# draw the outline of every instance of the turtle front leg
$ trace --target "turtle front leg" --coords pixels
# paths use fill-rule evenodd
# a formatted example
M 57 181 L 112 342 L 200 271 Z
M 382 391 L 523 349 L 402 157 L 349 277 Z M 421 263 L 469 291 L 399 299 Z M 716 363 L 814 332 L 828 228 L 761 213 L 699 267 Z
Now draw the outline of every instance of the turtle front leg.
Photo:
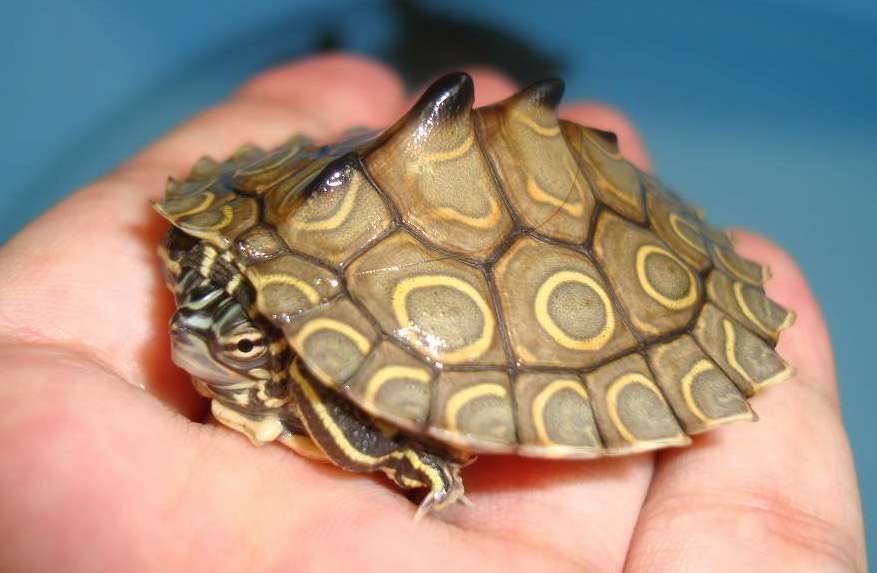
M 307 374 L 296 359 L 290 367 L 292 395 L 303 423 L 311 438 L 333 463 L 346 470 L 356 472 L 382 471 L 402 489 L 429 489 L 414 517 L 417 521 L 432 509 L 442 509 L 458 501 L 466 503 L 460 471 L 461 463 L 418 449 L 383 432 L 373 420 Z

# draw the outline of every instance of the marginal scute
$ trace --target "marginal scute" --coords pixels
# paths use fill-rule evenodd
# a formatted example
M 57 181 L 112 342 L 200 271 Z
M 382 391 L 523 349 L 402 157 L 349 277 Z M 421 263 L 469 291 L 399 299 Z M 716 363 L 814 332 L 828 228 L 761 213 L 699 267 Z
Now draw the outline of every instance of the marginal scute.
M 610 455 L 618 455 L 671 446 L 689 445 L 691 439 L 684 433 L 666 400 L 656 383 L 644 359 L 639 354 L 631 354 L 607 364 L 585 375 L 586 384 L 601 435 Z
M 735 320 L 762 336 L 772 344 L 776 344 L 780 333 L 794 323 L 795 315 L 767 297 L 761 288 L 734 279 L 721 271 L 713 270 L 709 275 L 706 282 L 706 288 L 708 299 Z
M 559 127 L 556 107 L 562 94 L 563 84 L 551 80 L 535 84 L 508 99 L 488 107 L 479 109 L 477 113 L 485 151 L 491 161 L 515 212 L 526 225 L 547 236 L 568 242 L 581 243 L 587 239 L 591 214 L 595 206 L 595 201 L 588 181 L 569 149 Z
M 372 352 L 362 366 L 344 387 L 346 391 L 365 411 L 410 430 L 421 430 L 429 415 L 433 381 L 433 370 L 424 362 L 414 357 L 391 341 L 384 339 Z
M 198 159 L 195 164 L 191 168 L 187 179 L 192 180 L 201 180 L 210 178 L 216 175 L 220 171 L 221 164 L 211 157 L 206 155 Z
M 507 360 L 501 342 L 492 299 L 483 274 L 478 270 L 427 248 L 406 231 L 398 231 L 378 243 L 352 263 L 345 272 L 350 293 L 368 307 L 385 331 L 408 343 L 425 355 L 441 363 L 454 364 L 507 365 Z
M 613 300 L 613 295 L 594 264 L 583 254 L 568 248 L 547 244 L 524 235 L 516 241 L 496 264 L 493 271 L 515 357 L 520 365 L 580 368 L 592 366 L 636 346 L 636 341 L 621 318 Z
M 303 165 L 302 151 L 313 143 L 301 135 L 292 138 L 284 144 L 253 161 L 239 167 L 231 174 L 231 180 L 235 189 L 251 193 L 261 193 L 296 173 Z
M 768 268 L 758 263 L 740 256 L 731 248 L 711 243 L 710 248 L 714 263 L 716 267 L 737 279 L 756 286 L 761 286 L 771 277 Z
M 229 159 L 233 162 L 238 161 L 254 161 L 258 158 L 263 157 L 266 153 L 264 149 L 257 145 L 250 143 L 246 143 L 241 145 L 232 152 Z
M 646 218 L 641 182 L 636 169 L 622 157 L 613 141 L 607 139 L 606 132 L 590 129 L 568 121 L 560 121 L 561 130 L 580 167 L 592 181 L 592 190 L 597 199 L 625 217 L 643 223 Z
M 513 407 L 513 392 L 507 373 L 503 371 L 477 371 L 473 372 L 443 372 L 439 377 L 435 391 L 436 395 L 430 417 L 429 433 L 438 439 L 462 447 L 476 447 L 480 450 L 500 452 L 511 451 L 516 443 L 516 434 Z
M 325 385 L 338 387 L 350 378 L 360 367 L 376 342 L 377 333 L 370 322 L 348 298 L 340 297 L 327 304 L 314 307 L 312 311 L 300 314 L 293 320 L 281 327 L 293 350 L 301 359 L 311 373 Z
M 246 273 L 247 277 L 257 292 L 256 306 L 260 314 L 266 317 L 274 324 L 281 327 L 297 321 L 304 316 L 310 316 L 340 291 L 340 284 L 333 273 L 303 258 L 290 254 L 285 254 L 253 265 L 247 268 Z
M 154 203 L 155 209 L 170 222 L 175 224 L 179 220 L 190 215 L 202 212 L 217 204 L 221 204 L 234 198 L 233 194 L 227 192 L 213 182 L 198 182 L 190 187 L 186 192 L 182 192 L 181 187 L 189 182 L 179 182 L 170 178 L 169 184 L 173 189 L 173 193 L 168 193 L 164 200 Z
M 536 455 L 546 457 L 573 457 L 584 458 L 600 456 L 605 453 L 583 380 L 574 372 L 530 372 L 519 375 L 514 384 L 516 413 L 520 447 L 519 452 L 525 455 Z
M 688 211 L 681 208 L 671 200 L 667 194 L 647 191 L 647 206 L 652 227 L 660 238 L 673 248 L 674 252 L 699 271 L 706 270 L 710 264 L 710 257 L 705 243 L 700 233 L 700 225 L 699 220 L 693 217 Z
M 512 221 L 477 138 L 471 107 L 474 95 L 471 79 L 463 73 L 441 79 L 429 88 L 412 110 L 386 132 L 381 142 L 365 155 L 366 168 L 378 187 L 387 193 L 396 205 L 403 220 L 415 228 L 433 243 L 452 252 L 483 260 L 488 258 L 512 228 Z
M 161 202 L 162 205 L 181 197 L 195 195 L 207 189 L 215 184 L 215 179 L 211 178 L 203 179 L 192 179 L 180 180 L 173 177 L 168 177 L 165 187 L 165 200 Z M 173 210 L 173 207 L 167 206 L 168 210 Z
M 684 327 L 693 319 L 702 296 L 699 279 L 690 267 L 673 253 L 671 249 L 651 233 L 609 212 L 605 212 L 600 215 L 595 233 L 594 248 L 595 254 L 635 328 L 645 337 L 659 336 Z
M 671 210 L 686 215 L 690 218 L 699 222 L 701 231 L 703 229 L 705 220 L 705 213 L 702 208 L 691 203 L 672 190 L 664 186 L 658 178 L 642 171 L 637 170 L 642 184 L 646 194 L 656 197 L 663 203 L 667 204 Z M 720 231 L 717 232 L 727 241 L 727 235 Z
M 253 199 L 236 195 L 221 188 L 217 183 L 192 193 L 168 198 L 154 205 L 157 211 L 176 226 L 190 235 L 203 239 L 223 250 L 227 250 L 237 236 L 257 223 L 259 218 L 259 207 L 257 202 Z
M 655 373 L 657 382 L 686 432 L 692 434 L 702 432 L 722 424 L 740 420 L 754 420 L 754 415 L 745 397 L 737 387 L 712 360 L 708 358 L 693 339 L 687 335 L 682 335 L 674 340 L 650 347 L 648 351 L 649 360 Z
M 710 358 L 718 364 L 726 374 L 747 396 L 751 396 L 763 388 L 790 379 L 794 373 L 792 368 L 760 337 L 745 328 L 713 305 L 708 303 L 704 307 L 693 329 L 694 337 Z
M 733 249 L 733 243 L 730 236 L 727 232 L 712 226 L 704 220 L 701 220 L 700 230 L 704 237 L 711 243 L 722 246 L 728 249 Z

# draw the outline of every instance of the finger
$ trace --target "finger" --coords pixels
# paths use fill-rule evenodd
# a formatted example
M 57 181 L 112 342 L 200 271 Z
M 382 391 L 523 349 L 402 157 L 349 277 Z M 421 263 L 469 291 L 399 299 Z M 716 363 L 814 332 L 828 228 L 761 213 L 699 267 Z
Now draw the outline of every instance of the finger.
M 865 571 L 862 519 L 851 453 L 838 410 L 829 339 L 817 305 L 800 271 L 790 257 L 764 239 L 741 233 L 736 236 L 740 253 L 770 266 L 774 277 L 767 285 L 767 294 L 799 315 L 799 321 L 782 336 L 778 350 L 799 372 L 794 380 L 752 400 L 760 416 L 759 423 L 735 425 L 698 437 L 691 449 L 662 453 L 658 458 L 654 480 L 637 527 L 628 562 L 628 571 L 840 571 Z
M 475 100 L 474 105 L 477 107 L 488 105 L 509 97 L 515 93 L 519 88 L 516 83 L 507 76 L 495 70 L 479 67 L 475 67 L 467 70 L 473 79 L 475 86 Z
M 244 142 L 271 146 L 303 129 L 316 138 L 329 137 L 352 124 L 379 125 L 398 114 L 405 95 L 398 80 L 392 73 L 371 61 L 343 56 L 327 56 L 289 65 L 253 80 L 232 98 L 181 127 L 117 171 L 64 201 L 16 236 L 0 251 L 0 269 L 5 279 L 0 288 L 0 336 L 66 346 L 87 353 L 126 380 L 152 390 L 180 408 L 194 407 L 191 384 L 180 384 L 183 374 L 169 368 L 166 326 L 172 303 L 160 278 L 155 248 L 167 225 L 150 209 L 147 199 L 160 197 L 168 173 L 182 173 L 201 153 L 214 153 L 219 159 Z
M 448 517 L 465 529 L 486 533 L 518 543 L 527 543 L 575 562 L 585 570 L 618 571 L 623 567 L 628 544 L 651 477 L 653 455 L 646 454 L 621 458 L 586 461 L 557 461 L 485 456 L 463 472 L 468 494 L 476 505 L 475 510 L 455 510 Z M 637 149 L 639 138 L 619 113 L 605 114 L 600 106 L 573 105 L 565 109 L 564 116 L 579 123 L 594 125 L 617 132 L 625 149 Z M 505 97 L 507 90 L 504 86 L 497 96 Z M 639 147 L 639 159 L 645 158 L 645 152 Z

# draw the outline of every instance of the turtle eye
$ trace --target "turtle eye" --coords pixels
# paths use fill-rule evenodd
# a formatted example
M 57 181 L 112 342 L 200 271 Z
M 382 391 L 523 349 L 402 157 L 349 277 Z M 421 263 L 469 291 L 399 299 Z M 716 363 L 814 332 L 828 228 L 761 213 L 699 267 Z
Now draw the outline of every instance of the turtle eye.
M 253 333 L 243 335 L 232 340 L 226 346 L 226 350 L 234 359 L 247 361 L 259 358 L 266 352 L 267 348 L 265 344 L 264 339 L 261 335 Z

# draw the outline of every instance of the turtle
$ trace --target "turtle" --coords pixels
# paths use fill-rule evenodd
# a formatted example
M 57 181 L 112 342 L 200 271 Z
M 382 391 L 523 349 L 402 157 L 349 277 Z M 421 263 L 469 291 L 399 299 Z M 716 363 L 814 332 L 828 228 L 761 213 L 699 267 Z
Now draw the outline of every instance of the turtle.
M 460 71 L 436 79 L 400 120 L 381 132 L 357 131 L 328 146 L 297 135 L 272 150 L 245 145 L 222 162 L 203 156 L 183 180 L 169 178 L 163 199 L 153 205 L 171 226 L 158 247 L 165 280 L 177 303 L 169 325 L 173 362 L 188 372 L 197 391 L 210 400 L 212 417 L 258 444 L 279 441 L 298 453 L 356 472 L 382 472 L 396 485 L 421 499 L 415 518 L 466 500 L 460 471 L 480 454 L 512 454 L 541 458 L 587 459 L 689 445 L 691 436 L 733 421 L 758 419 L 748 401 L 759 390 L 792 377 L 793 368 L 774 350 L 781 332 L 792 324 L 795 315 L 764 294 L 769 269 L 736 253 L 732 237 L 707 223 L 704 212 L 622 157 L 615 134 L 558 118 L 564 83 L 554 78 L 534 83 L 504 101 L 475 109 L 473 79 Z

